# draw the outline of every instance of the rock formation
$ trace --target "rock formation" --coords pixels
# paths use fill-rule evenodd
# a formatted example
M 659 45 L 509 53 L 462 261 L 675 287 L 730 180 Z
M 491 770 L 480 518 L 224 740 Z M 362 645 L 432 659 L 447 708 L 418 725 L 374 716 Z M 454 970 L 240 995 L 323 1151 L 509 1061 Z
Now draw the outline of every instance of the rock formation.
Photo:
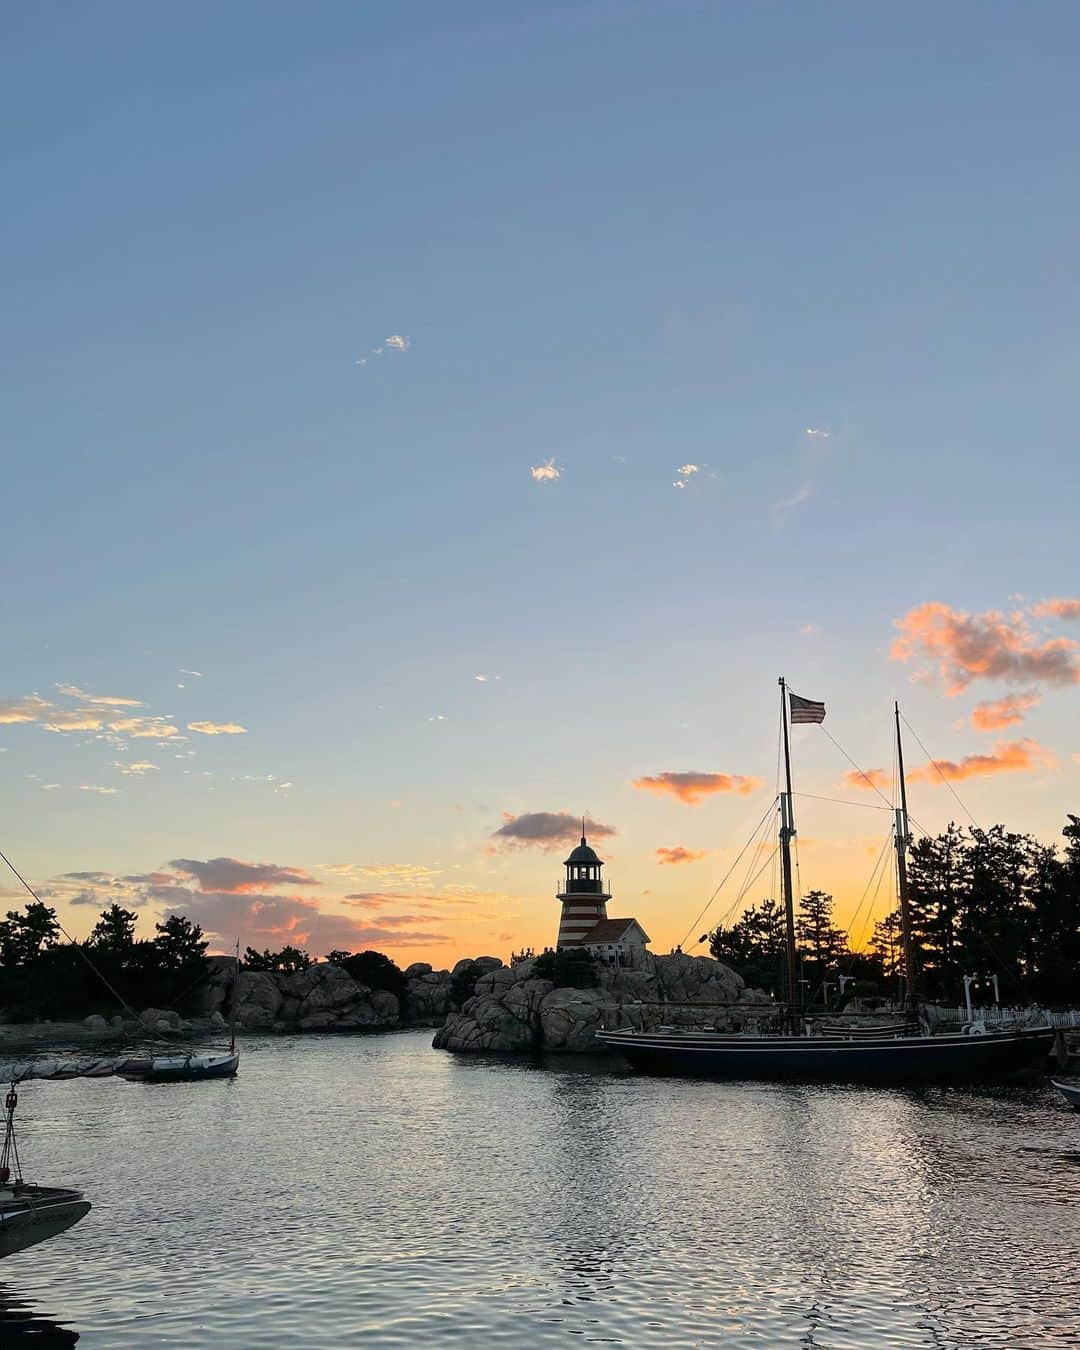
M 771 1015 L 768 996 L 746 987 L 736 971 L 710 958 L 680 955 L 652 958 L 648 969 L 600 971 L 600 987 L 588 989 L 555 988 L 550 980 L 533 978 L 534 961 L 488 969 L 477 979 L 474 993 L 458 1013 L 451 1011 L 433 1041 L 435 1047 L 458 1051 L 554 1051 L 579 1052 L 604 1050 L 595 1033 L 602 1027 L 652 1028 L 663 1024 L 707 1025 L 722 1030 L 753 1029 Z
M 397 996 L 386 991 L 373 990 L 355 980 L 341 967 L 321 961 L 304 970 L 289 974 L 265 971 L 241 971 L 238 990 L 237 1025 L 247 1030 L 304 1031 L 374 1029 L 397 1027 L 400 1023 L 400 1011 Z

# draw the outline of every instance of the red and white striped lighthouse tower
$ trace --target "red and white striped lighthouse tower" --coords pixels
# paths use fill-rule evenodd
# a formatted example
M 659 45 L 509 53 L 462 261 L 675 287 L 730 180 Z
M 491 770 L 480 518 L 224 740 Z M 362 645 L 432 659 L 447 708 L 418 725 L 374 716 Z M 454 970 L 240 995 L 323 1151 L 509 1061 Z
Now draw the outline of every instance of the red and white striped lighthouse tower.
M 580 946 L 597 923 L 607 918 L 606 903 L 612 897 L 605 891 L 601 875 L 603 864 L 596 853 L 587 843 L 583 820 L 581 841 L 564 862 L 566 872 L 563 888 L 556 897 L 562 905 L 557 944 L 559 948 Z

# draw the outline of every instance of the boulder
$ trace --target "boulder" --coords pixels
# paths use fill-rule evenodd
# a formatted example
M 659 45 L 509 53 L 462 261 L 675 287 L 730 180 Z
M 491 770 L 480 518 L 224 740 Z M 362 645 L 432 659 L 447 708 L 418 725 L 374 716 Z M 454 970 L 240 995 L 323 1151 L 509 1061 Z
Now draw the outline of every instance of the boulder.
M 238 1024 L 248 1030 L 267 1030 L 273 1026 L 275 1019 L 273 1013 L 268 1009 L 259 1005 L 252 1004 L 242 1008 L 238 1014 Z
M 221 1030 L 227 1027 L 228 1023 L 219 1011 L 214 1011 L 209 1015 L 208 1022 L 209 1027 L 213 1030 Z
M 311 968 L 319 973 L 310 983 L 306 994 L 302 999 L 299 1010 L 300 1022 L 316 1014 L 338 1010 L 362 1000 L 370 991 L 351 977 L 347 972 L 337 966 L 327 963 Z
M 108 1024 L 103 1016 L 97 1014 L 93 1014 L 83 1018 L 83 1025 L 89 1030 L 93 1032 L 104 1032 L 108 1030 Z
M 542 1000 L 540 1009 L 544 1049 L 578 1052 L 602 1049 L 602 1043 L 597 1041 L 595 1033 L 604 1022 L 606 1012 L 612 1008 L 604 991 L 600 989 L 579 990 L 573 989 L 555 989 Z
M 392 992 L 381 990 L 371 992 L 370 1003 L 380 1024 L 392 1025 L 397 1023 L 399 1019 L 399 1005 L 397 997 Z
M 158 1031 L 163 1023 L 166 1030 L 175 1030 L 179 1025 L 179 1016 L 175 1011 L 148 1008 L 139 1013 L 139 1022 L 144 1029 Z
M 271 1022 L 281 1005 L 283 996 L 278 984 L 278 979 L 273 972 L 263 971 L 242 971 L 239 978 L 237 1011 L 240 1016 L 248 1026 L 247 1013 L 255 1007 L 269 1012 Z
M 407 967 L 404 973 L 407 980 L 419 979 L 422 976 L 433 973 L 433 969 L 430 964 L 422 962 L 414 962 Z

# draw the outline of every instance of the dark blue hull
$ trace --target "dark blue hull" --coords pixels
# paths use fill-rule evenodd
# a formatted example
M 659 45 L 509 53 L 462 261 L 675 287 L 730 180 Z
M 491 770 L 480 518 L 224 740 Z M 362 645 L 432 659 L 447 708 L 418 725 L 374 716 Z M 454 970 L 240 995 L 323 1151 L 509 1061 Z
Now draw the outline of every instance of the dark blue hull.
M 954 1033 L 932 1037 L 910 1036 L 852 1039 L 837 1037 L 748 1036 L 701 1032 L 600 1032 L 599 1037 L 607 1046 L 623 1054 L 634 1068 L 644 1072 L 722 1078 L 865 1080 L 900 1082 L 925 1081 L 954 1081 L 1010 1078 L 1036 1072 L 1044 1065 L 1054 1042 L 1051 1028 L 980 1034 Z

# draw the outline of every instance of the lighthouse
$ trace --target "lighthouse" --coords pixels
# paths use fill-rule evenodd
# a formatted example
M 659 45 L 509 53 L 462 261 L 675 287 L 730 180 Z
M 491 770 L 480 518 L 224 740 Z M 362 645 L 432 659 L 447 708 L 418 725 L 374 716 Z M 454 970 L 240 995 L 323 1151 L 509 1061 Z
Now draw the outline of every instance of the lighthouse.
M 606 904 L 611 897 L 605 890 L 601 875 L 603 863 L 596 853 L 587 843 L 583 820 L 581 841 L 565 861 L 565 877 L 562 890 L 556 895 L 562 906 L 557 943 L 559 948 L 584 946 L 586 938 L 591 935 L 597 924 L 607 918 Z

